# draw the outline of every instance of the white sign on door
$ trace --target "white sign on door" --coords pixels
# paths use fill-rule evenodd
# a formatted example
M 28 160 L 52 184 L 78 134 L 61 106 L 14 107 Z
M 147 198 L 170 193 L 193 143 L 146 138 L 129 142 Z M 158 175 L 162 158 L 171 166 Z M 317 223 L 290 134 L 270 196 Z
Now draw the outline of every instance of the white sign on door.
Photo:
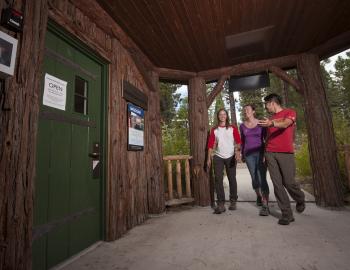
M 46 73 L 45 76 L 45 81 L 43 99 L 43 104 L 47 106 L 62 110 L 65 110 L 66 104 L 66 96 L 67 82 L 53 76 Z

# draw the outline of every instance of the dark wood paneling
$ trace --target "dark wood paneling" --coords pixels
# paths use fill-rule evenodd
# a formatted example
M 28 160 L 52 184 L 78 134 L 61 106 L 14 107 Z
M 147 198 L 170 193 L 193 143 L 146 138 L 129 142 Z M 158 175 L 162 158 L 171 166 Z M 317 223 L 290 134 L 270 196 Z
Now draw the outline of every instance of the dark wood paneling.
M 130 36 L 157 67 L 197 72 L 242 63 L 306 52 L 325 43 L 330 39 L 350 30 L 349 18 L 350 14 L 350 1 L 336 0 L 332 1 L 326 0 L 313 1 L 305 0 L 291 1 L 281 0 L 266 0 L 262 1 L 252 0 L 167 0 L 158 1 L 138 0 L 121 1 L 107 0 L 98 0 L 101 5 Z M 225 36 L 238 34 L 244 32 L 262 28 L 274 25 L 271 36 L 264 41 L 264 46 L 258 50 L 255 46 L 246 46 L 229 53 L 225 47 Z M 328 55 L 338 52 L 339 48 L 350 47 L 350 40 L 344 40 L 342 46 L 332 47 L 321 53 Z

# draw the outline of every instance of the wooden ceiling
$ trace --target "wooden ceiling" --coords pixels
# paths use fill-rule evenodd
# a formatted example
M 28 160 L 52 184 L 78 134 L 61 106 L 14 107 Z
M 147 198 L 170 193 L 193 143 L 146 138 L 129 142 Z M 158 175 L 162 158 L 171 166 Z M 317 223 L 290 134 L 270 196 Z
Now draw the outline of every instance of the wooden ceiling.
M 196 72 L 219 68 L 247 62 L 278 57 L 312 51 L 319 54 L 321 58 L 331 55 L 350 47 L 350 0 L 345 0 L 97 0 L 101 6 L 132 39 L 157 67 Z

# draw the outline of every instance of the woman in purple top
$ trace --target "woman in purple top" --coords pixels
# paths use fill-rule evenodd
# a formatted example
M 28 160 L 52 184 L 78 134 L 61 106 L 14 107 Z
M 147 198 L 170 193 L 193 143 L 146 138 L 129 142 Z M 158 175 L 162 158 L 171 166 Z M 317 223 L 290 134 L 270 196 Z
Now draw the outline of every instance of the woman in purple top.
M 264 151 L 264 142 L 266 131 L 265 129 L 258 125 L 258 119 L 255 118 L 255 106 L 251 104 L 243 106 L 245 116 L 245 120 L 240 126 L 240 131 L 242 143 L 241 147 L 242 155 L 243 160 L 245 160 L 252 179 L 252 185 L 257 195 L 257 200 L 256 202 L 258 206 L 262 206 L 259 213 L 262 216 L 268 216 L 269 212 L 268 205 L 269 187 L 266 178 L 266 167 L 263 161 Z

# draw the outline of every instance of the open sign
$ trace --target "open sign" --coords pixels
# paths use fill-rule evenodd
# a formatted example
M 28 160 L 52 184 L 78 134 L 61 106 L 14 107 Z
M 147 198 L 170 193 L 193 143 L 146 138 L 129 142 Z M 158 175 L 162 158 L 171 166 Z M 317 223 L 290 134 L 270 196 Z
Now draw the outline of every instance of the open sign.
M 44 90 L 43 97 L 43 104 L 47 106 L 62 110 L 65 110 L 66 104 L 66 96 L 67 82 L 46 73 L 45 76 Z

